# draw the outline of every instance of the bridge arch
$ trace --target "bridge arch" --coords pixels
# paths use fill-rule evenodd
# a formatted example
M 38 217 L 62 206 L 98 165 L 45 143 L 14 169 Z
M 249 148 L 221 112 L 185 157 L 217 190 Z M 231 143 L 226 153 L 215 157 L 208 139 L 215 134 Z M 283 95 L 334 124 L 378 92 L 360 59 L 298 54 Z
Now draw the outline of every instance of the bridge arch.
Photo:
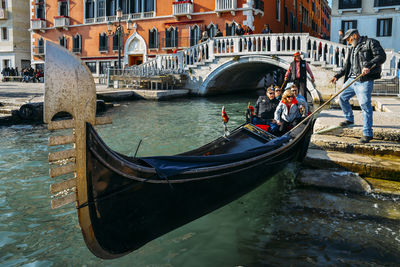
M 233 57 L 208 73 L 201 85 L 197 93 L 201 95 L 206 95 L 224 93 L 233 91 L 254 90 L 258 90 L 257 86 L 262 78 L 269 72 L 281 68 L 286 71 L 289 67 L 291 61 L 292 57 L 288 58 L 290 61 L 286 61 L 285 59 L 272 56 L 260 55 L 253 55 L 249 56 L 242 56 L 238 59 Z M 310 77 L 308 77 L 307 87 L 310 92 L 313 99 L 319 100 L 319 95 L 311 81 Z

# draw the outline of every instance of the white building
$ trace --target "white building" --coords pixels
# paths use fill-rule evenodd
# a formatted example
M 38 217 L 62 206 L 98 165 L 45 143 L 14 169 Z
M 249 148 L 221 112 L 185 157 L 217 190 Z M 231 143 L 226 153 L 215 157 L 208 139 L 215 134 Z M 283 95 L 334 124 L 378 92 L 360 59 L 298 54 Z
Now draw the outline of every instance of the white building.
M 385 49 L 394 49 L 394 51 L 400 51 L 400 0 L 333 0 L 332 3 L 331 28 L 331 40 L 337 42 L 338 42 L 338 30 L 343 29 L 345 31 L 350 28 L 357 28 L 361 36 L 366 35 L 371 38 L 377 39 Z
M 28 30 L 30 27 L 30 22 L 29 1 L 23 0 L 0 0 L 0 71 L 7 67 L 13 68 L 18 67 L 19 72 L 23 68 L 30 66 L 30 34 Z

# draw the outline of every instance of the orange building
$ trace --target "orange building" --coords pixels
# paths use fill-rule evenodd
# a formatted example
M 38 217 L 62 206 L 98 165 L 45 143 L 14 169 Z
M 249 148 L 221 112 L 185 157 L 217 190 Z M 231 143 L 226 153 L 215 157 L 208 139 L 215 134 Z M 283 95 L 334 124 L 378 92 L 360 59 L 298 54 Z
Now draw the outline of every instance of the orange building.
M 104 74 L 108 66 L 118 66 L 118 35 L 114 34 L 117 26 L 120 21 L 124 31 L 121 40 L 121 58 L 122 66 L 139 64 L 160 53 L 171 53 L 176 49 L 182 49 L 198 43 L 204 31 L 211 37 L 215 36 L 217 29 L 221 30 L 223 36 L 234 35 L 238 24 L 247 26 L 255 33 L 261 33 L 266 23 L 274 33 L 283 32 L 308 32 L 313 35 L 317 36 L 322 33 L 329 35 L 330 9 L 326 0 L 271 0 L 267 1 L 255 0 L 188 0 L 184 1 L 150 0 L 31 0 L 31 12 L 32 63 L 41 68 L 44 61 L 44 41 L 48 40 L 60 44 L 76 54 L 87 64 L 95 77 Z M 121 15 L 118 20 L 117 10 L 121 10 Z M 107 31 L 111 25 L 113 31 Z

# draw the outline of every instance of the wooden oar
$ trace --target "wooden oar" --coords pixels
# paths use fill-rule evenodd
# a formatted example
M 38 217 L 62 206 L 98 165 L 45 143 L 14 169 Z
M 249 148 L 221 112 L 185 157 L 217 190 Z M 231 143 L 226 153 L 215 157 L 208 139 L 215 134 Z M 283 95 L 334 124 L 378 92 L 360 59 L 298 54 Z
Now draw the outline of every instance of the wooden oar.
M 343 88 L 340 90 L 318 108 L 308 116 L 299 123 L 293 128 L 289 131 L 289 133 L 293 131 L 299 127 L 299 126 L 305 122 L 315 114 L 328 104 L 337 96 L 341 93 L 351 85 L 358 80 L 364 75 L 362 73 L 358 76 L 351 82 Z M 374 68 L 376 65 L 374 64 L 370 69 L 370 70 Z

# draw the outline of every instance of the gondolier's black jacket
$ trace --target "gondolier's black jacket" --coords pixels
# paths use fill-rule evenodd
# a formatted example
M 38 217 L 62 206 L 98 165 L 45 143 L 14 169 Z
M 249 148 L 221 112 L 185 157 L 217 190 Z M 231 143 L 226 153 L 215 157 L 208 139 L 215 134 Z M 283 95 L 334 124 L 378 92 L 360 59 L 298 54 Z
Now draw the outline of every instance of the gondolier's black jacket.
M 378 79 L 381 77 L 381 65 L 385 62 L 386 58 L 386 53 L 377 40 L 370 38 L 366 36 L 361 36 L 360 44 L 355 47 L 357 48 L 352 47 L 348 55 L 345 60 L 343 68 L 334 76 L 338 79 L 343 76 L 345 76 L 345 82 L 346 82 L 350 73 L 351 65 L 351 56 L 354 49 L 356 49 L 355 64 L 358 64 L 356 68 L 358 72 L 356 75 L 360 75 L 363 67 L 370 68 L 375 64 L 377 65 L 366 75 L 360 78 L 360 81 L 366 81 Z

